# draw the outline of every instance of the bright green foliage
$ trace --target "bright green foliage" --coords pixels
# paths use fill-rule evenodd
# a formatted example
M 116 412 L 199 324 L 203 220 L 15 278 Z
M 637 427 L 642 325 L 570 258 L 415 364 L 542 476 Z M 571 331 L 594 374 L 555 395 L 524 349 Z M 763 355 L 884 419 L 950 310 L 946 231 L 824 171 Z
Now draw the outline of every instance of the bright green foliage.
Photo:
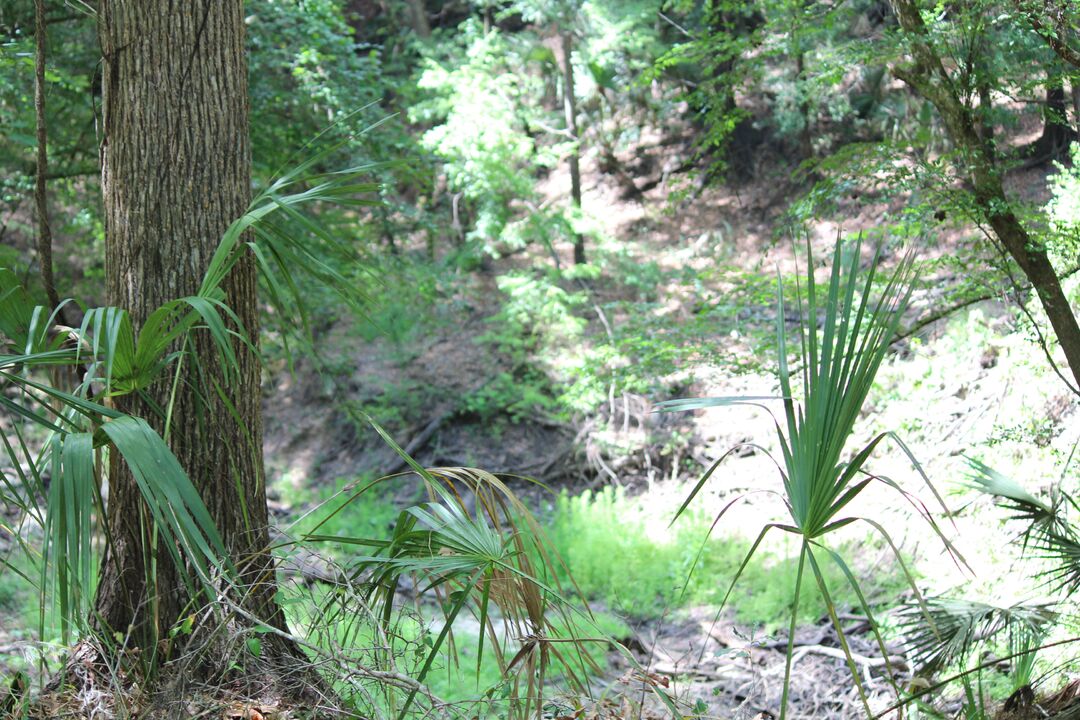
M 1050 187 L 1053 197 L 1048 207 L 1048 213 L 1057 228 L 1063 231 L 1070 229 L 1075 231 L 1080 225 L 1080 176 L 1077 169 L 1080 165 L 1080 143 L 1074 143 L 1071 147 L 1071 168 L 1057 164 L 1058 171 L 1051 179 Z
M 1080 247 L 1080 143 L 1072 143 L 1071 148 L 1071 164 L 1069 168 L 1056 162 L 1057 172 L 1050 177 L 1049 187 L 1052 197 L 1045 209 L 1050 222 L 1051 235 L 1048 244 L 1055 257 L 1060 260 L 1066 269 L 1071 269 Z
M 409 115 L 414 122 L 439 122 L 422 136 L 422 144 L 442 160 L 452 192 L 460 192 L 475 209 L 476 217 L 471 236 L 491 248 L 512 218 L 511 202 L 530 201 L 534 192 L 532 179 L 523 169 L 543 160 L 533 158 L 538 150 L 521 125 L 529 120 L 525 97 L 539 94 L 536 77 L 511 71 L 529 64 L 529 47 L 495 30 L 485 33 L 475 21 L 469 21 L 460 26 L 457 46 L 444 57 L 428 59 L 417 86 L 431 94 L 431 98 L 412 107 Z
M 608 609 L 637 618 L 653 618 L 688 605 L 721 603 L 725 587 L 738 570 L 744 554 L 743 539 L 723 532 L 711 533 L 712 518 L 698 511 L 687 512 L 679 522 L 669 528 L 665 514 L 652 497 L 631 497 L 612 487 L 575 496 L 560 495 L 548 526 L 551 542 L 566 562 L 578 586 L 589 598 L 602 601 Z M 779 546 L 758 553 L 746 568 L 728 603 L 739 622 L 774 634 L 790 617 L 798 559 Z M 872 604 L 884 602 L 905 586 L 901 573 L 876 573 L 861 587 Z M 846 578 L 837 567 L 824 567 L 827 582 L 839 607 L 858 608 L 859 600 L 846 585 Z M 800 596 L 798 615 L 801 623 L 814 623 L 821 615 L 820 601 L 808 594 Z M 867 553 L 867 543 L 860 543 L 861 552 Z
M 358 48 L 342 13 L 341 4 L 330 0 L 305 0 L 301 2 L 275 2 L 271 0 L 258 0 L 247 4 L 252 110 L 253 159 L 260 165 L 264 174 L 277 171 L 284 158 L 282 152 L 299 150 L 314 134 L 350 115 L 349 130 L 359 130 L 382 118 L 386 111 L 373 106 L 358 115 L 354 111 L 378 103 L 382 82 L 378 53 Z M 365 151 L 371 151 L 377 145 L 363 141 Z
M 432 640 L 414 679 L 421 684 L 434 668 L 463 610 L 471 611 L 479 625 L 475 677 L 481 677 L 485 651 L 494 656 L 507 680 L 510 718 L 540 715 L 547 674 L 557 666 L 576 691 L 587 672 L 598 670 L 577 630 L 581 625 L 562 596 L 557 566 L 544 531 L 514 493 L 498 478 L 480 470 L 461 468 L 426 470 L 409 457 L 378 425 L 372 425 L 422 480 L 429 503 L 409 507 L 399 514 L 390 536 L 362 537 L 353 533 L 325 534 L 319 524 L 303 535 L 302 542 L 339 544 L 357 547 L 360 553 L 350 558 L 348 577 L 363 579 L 355 585 L 348 583 L 324 605 L 318 633 L 341 633 L 333 624 L 345 624 L 347 633 L 356 632 L 368 621 L 375 621 L 381 637 L 387 637 L 398 624 L 396 593 L 404 578 L 437 594 L 443 609 L 442 627 Z M 424 697 L 414 685 L 399 703 L 388 696 L 399 720 L 403 720 L 413 702 Z M 349 492 L 352 498 L 361 496 L 386 477 Z M 515 637 L 520 645 L 511 659 L 503 649 Z M 473 495 L 476 511 L 470 511 L 464 498 Z

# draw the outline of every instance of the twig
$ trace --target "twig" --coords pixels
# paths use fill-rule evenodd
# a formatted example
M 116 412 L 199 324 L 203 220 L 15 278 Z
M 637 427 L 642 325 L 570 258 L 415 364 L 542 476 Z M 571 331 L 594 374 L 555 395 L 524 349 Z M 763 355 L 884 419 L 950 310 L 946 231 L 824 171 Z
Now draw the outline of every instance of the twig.
M 1003 290 L 990 290 L 971 297 L 966 298 L 946 307 L 936 311 L 916 321 L 913 325 L 897 334 L 893 340 L 893 344 L 912 336 L 927 327 L 947 317 L 953 313 L 983 301 L 990 300 L 1007 293 Z M 1064 280 L 1080 272 L 1080 266 L 1060 274 L 1060 279 Z M 1025 283 L 1019 286 L 1024 291 L 1031 291 L 1031 283 Z
M 660 662 L 652 665 L 649 669 L 653 673 L 670 676 L 689 675 L 703 677 L 713 680 L 723 680 L 746 681 L 754 679 L 754 675 L 730 665 L 722 667 L 724 669 L 711 670 L 695 665 L 691 665 L 684 668 L 672 663 Z
M 812 637 L 802 640 L 799 639 L 797 633 L 793 646 L 799 648 L 807 646 L 818 646 L 825 638 L 831 628 L 827 625 L 822 625 Z M 785 650 L 789 645 L 788 639 L 785 638 L 760 644 L 758 647 L 769 649 L 778 649 Z M 719 641 L 718 636 L 714 635 L 712 637 Z
M 680 32 L 686 37 L 692 40 L 696 39 L 694 35 L 689 31 L 662 12 L 658 12 L 658 16 Z
M 819 645 L 802 646 L 792 654 L 792 666 L 800 659 L 810 653 L 847 661 L 847 657 L 842 649 Z M 901 657 L 883 658 L 874 658 L 852 653 L 850 659 L 856 664 L 868 668 L 882 667 L 888 665 L 902 669 L 907 667 L 906 661 Z
M 1059 367 L 1054 359 L 1045 336 L 1036 319 L 1023 300 L 1022 293 L 1031 289 L 1031 283 L 1026 289 L 1018 282 L 1009 268 L 1008 261 L 1005 248 L 998 244 L 996 246 L 1002 256 L 1004 269 L 1014 292 L 1016 304 L 1028 320 L 1035 332 L 1038 344 L 1042 350 L 1051 368 L 1071 392 L 1080 396 L 1080 386 L 1074 385 Z M 1073 368 L 1074 372 L 1080 374 L 1080 370 Z

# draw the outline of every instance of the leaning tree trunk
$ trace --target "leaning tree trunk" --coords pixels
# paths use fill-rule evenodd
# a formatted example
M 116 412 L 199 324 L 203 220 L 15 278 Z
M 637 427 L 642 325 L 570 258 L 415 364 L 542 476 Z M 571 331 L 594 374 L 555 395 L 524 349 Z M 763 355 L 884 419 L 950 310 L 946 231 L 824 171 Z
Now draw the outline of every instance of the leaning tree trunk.
M 246 210 L 250 201 L 250 156 L 243 4 L 241 0 L 103 0 L 98 11 L 103 55 L 103 102 L 102 179 L 106 224 L 106 272 L 109 303 L 129 310 L 136 332 L 151 311 L 166 301 L 194 294 L 227 225 Z M 131 395 L 117 399 L 117 409 L 146 418 L 165 438 L 199 491 L 248 586 L 247 608 L 268 622 L 283 627 L 282 615 L 273 602 L 274 578 L 269 556 L 263 462 L 259 363 L 255 354 L 238 345 L 239 373 L 227 382 L 207 333 L 196 331 L 187 347 L 168 430 L 160 411 L 170 403 L 171 377 L 149 388 L 150 403 Z M 129 644 L 145 648 L 167 636 L 190 602 L 182 574 L 160 543 L 154 549 L 140 495 L 130 473 L 114 454 L 109 474 L 108 519 L 112 537 L 103 564 L 95 606 L 101 628 L 130 635 Z M 256 271 L 250 257 L 241 261 L 224 283 L 227 301 L 253 342 L 257 342 Z M 147 567 L 157 563 L 156 587 L 147 587 Z M 240 427 L 218 389 L 244 423 Z
M 916 0 L 890 0 L 890 4 L 901 28 L 906 34 L 912 61 L 894 66 L 893 73 L 936 107 L 953 142 L 961 152 L 975 201 L 1001 245 L 1018 265 L 1034 288 L 1064 354 L 1076 384 L 1068 383 L 1080 395 L 1080 325 L 1043 244 L 1029 234 L 1006 195 L 992 145 L 979 134 L 974 114 L 956 93 L 956 86 L 932 44 Z

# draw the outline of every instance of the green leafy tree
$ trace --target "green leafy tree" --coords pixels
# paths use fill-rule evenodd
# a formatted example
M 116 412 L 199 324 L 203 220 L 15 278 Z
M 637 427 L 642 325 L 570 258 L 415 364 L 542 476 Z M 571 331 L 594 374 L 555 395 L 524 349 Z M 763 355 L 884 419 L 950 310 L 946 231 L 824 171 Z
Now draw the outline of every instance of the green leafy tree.
M 957 151 L 956 169 L 970 187 L 973 219 L 988 227 L 991 239 L 1000 245 L 1021 270 L 1034 289 L 1065 356 L 1075 382 L 1073 390 L 1080 394 L 1080 325 L 1061 284 L 1057 271 L 1051 262 L 1044 239 L 1026 225 L 1014 203 L 1006 194 L 1003 182 L 1005 169 L 1000 152 L 986 132 L 981 132 L 979 117 L 990 112 L 993 108 L 975 105 L 979 87 L 989 85 L 993 80 L 979 75 L 982 70 L 977 63 L 962 64 L 947 48 L 957 47 L 947 42 L 949 38 L 990 18 L 994 4 L 981 4 L 961 15 L 957 24 L 939 21 L 927 23 L 922 8 L 915 0 L 889 0 L 901 30 L 900 43 L 907 57 L 896 63 L 892 71 L 937 110 Z M 958 68 L 952 71 L 947 69 L 946 61 Z
M 345 279 L 313 258 L 311 242 L 293 240 L 314 233 L 316 241 L 330 240 L 295 209 L 309 203 L 346 202 L 375 186 L 355 183 L 356 172 L 341 172 L 309 184 L 299 178 L 324 158 L 314 157 L 276 180 L 252 200 L 243 4 L 214 3 L 202 8 L 115 0 L 98 8 L 104 63 L 102 182 L 105 222 L 108 307 L 88 310 L 78 327 L 56 323 L 62 308 L 36 308 L 12 271 L 3 273 L 2 332 L 14 353 L 0 357 L 1 377 L 24 391 L 21 402 L 4 398 L 4 409 L 51 431 L 46 453 L 53 472 L 46 514 L 32 500 L 43 491 L 42 468 L 22 433 L 4 443 L 20 478 L 19 487 L 5 481 L 6 494 L 50 529 L 46 567 L 54 569 L 62 619 L 97 637 L 97 652 L 139 647 L 146 667 L 152 670 L 181 648 L 195 613 L 217 600 L 216 621 L 267 632 L 264 657 L 300 661 L 300 651 L 285 633 L 269 548 L 261 441 L 261 404 L 256 293 L 258 267 L 276 301 L 296 286 L 282 284 L 281 274 L 304 266 L 344 288 Z M 236 656 L 222 647 L 208 622 L 202 651 L 193 655 L 187 671 L 206 678 L 224 671 Z M 42 366 L 71 366 L 79 370 L 73 393 L 36 380 L 29 370 Z M 91 579 L 94 518 L 104 530 L 105 550 L 96 582 Z M 106 448 L 107 473 L 99 452 Z
M 924 217 L 918 228 L 923 238 L 932 236 L 937 225 L 954 213 L 978 228 L 990 245 L 1000 251 L 1006 273 L 1019 272 L 1034 291 L 1072 374 L 1059 373 L 1073 389 L 1080 393 L 1080 328 L 1049 251 L 1045 215 L 1006 191 L 1005 176 L 1019 162 L 1040 162 L 1063 150 L 1074 132 L 1065 121 L 1065 83 L 1077 85 L 1076 67 L 1067 62 L 1076 42 L 1065 29 L 1077 25 L 1077 11 L 1069 4 L 1000 3 L 989 0 L 945 7 L 915 0 L 890 0 L 888 14 L 872 3 L 845 3 L 835 8 L 801 0 L 763 0 L 752 5 L 725 3 L 674 3 L 695 25 L 658 65 L 658 71 L 695 63 L 705 69 L 690 97 L 705 111 L 704 144 L 715 146 L 733 138 L 750 109 L 737 108 L 734 97 L 757 97 L 756 106 L 775 110 L 769 115 L 757 110 L 758 123 L 772 131 L 801 138 L 802 157 L 812 157 L 808 132 L 813 127 L 814 143 L 833 147 L 834 154 L 811 166 L 820 179 L 809 195 L 817 210 L 859 194 L 868 177 L 884 178 L 889 189 L 913 193 L 912 210 Z M 1000 98 L 1040 93 L 1043 135 L 1028 147 L 1012 149 L 1004 134 L 1019 121 L 1017 111 Z M 790 101 L 774 79 L 786 75 L 794 79 Z M 889 89 L 883 80 L 890 74 L 905 82 L 906 88 Z M 861 69 L 862 79 L 854 85 L 848 77 L 850 68 Z

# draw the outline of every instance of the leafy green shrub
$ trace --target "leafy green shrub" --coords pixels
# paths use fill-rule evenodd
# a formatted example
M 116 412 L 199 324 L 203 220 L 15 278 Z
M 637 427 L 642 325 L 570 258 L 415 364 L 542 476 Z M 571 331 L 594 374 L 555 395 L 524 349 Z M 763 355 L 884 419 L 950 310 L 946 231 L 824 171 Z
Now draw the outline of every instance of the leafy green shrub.
M 522 418 L 530 409 L 558 410 L 555 388 L 572 377 L 585 355 L 580 346 L 586 322 L 573 311 L 584 303 L 584 293 L 566 291 L 559 283 L 561 273 L 512 272 L 498 278 L 497 285 L 507 298 L 499 312 L 487 319 L 491 329 L 479 337 L 478 341 L 492 346 L 509 360 L 512 370 L 499 375 L 465 399 L 466 408 L 488 418 L 502 410 L 514 419 Z
M 1071 165 L 1067 167 L 1055 162 L 1058 172 L 1050 177 L 1049 186 L 1052 197 L 1045 209 L 1050 221 L 1050 247 L 1055 256 L 1071 266 L 1075 261 L 1080 242 L 1080 143 L 1073 143 L 1070 148 Z
M 473 19 L 459 25 L 455 46 L 442 58 L 428 57 L 417 86 L 428 95 L 410 109 L 410 118 L 415 122 L 434 125 L 422 137 L 421 144 L 443 161 L 451 191 L 460 192 L 476 211 L 475 224 L 469 235 L 489 247 L 499 239 L 512 216 L 510 201 L 533 197 L 535 191 L 532 178 L 521 169 L 538 161 L 535 144 L 521 127 L 521 95 L 534 94 L 529 74 L 511 71 L 527 65 L 528 59 L 514 43 L 514 39 L 494 30 L 487 32 Z
M 538 409 L 548 411 L 556 409 L 556 404 L 550 393 L 548 379 L 536 370 L 527 368 L 518 376 L 504 372 L 498 374 L 479 389 L 464 396 L 461 408 L 463 412 L 477 414 L 482 421 L 489 421 L 501 414 L 505 414 L 511 422 L 520 422 Z

